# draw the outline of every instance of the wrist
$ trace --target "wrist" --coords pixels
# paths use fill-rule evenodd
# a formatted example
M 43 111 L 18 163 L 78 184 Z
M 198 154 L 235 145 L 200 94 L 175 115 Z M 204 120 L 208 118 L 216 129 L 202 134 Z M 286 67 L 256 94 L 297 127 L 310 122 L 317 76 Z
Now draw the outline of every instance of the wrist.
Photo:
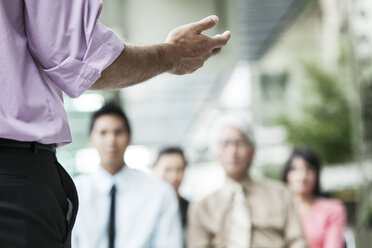
M 168 42 L 165 42 L 160 45 L 160 51 L 159 53 L 160 57 L 160 61 L 163 61 L 165 66 L 165 72 L 173 73 L 175 72 L 180 59 L 179 53 L 176 44 Z

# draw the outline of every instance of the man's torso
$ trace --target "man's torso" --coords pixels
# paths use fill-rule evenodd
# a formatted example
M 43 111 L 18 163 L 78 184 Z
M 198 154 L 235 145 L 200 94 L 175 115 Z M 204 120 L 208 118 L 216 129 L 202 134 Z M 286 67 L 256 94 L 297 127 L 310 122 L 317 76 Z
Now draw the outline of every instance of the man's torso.
M 250 190 L 246 197 L 249 208 L 252 229 L 251 240 L 251 248 L 261 247 L 280 248 L 285 247 L 286 243 L 283 231 L 287 220 L 286 208 L 288 203 L 284 199 L 284 188 L 281 184 L 267 181 L 256 182 L 252 181 L 249 186 Z M 195 205 L 201 219 L 200 221 L 209 234 L 211 239 L 211 247 L 218 248 L 227 247 L 227 241 L 229 229 L 229 223 L 231 211 L 232 197 L 228 190 L 222 188 Z
M 164 210 L 163 204 L 167 204 L 166 195 L 170 189 L 162 182 L 155 180 L 140 172 L 126 168 L 126 174 L 122 178 L 123 182 L 117 186 L 116 213 L 116 243 L 118 247 L 138 248 L 154 247 L 152 239 L 154 232 L 158 227 L 162 215 Z M 108 188 L 112 185 L 106 185 L 100 186 L 100 178 L 94 175 L 80 177 L 75 181 L 77 186 L 80 199 L 80 211 L 78 215 L 75 227 L 74 236 L 79 239 L 79 248 L 106 248 L 108 245 L 107 237 L 110 203 L 110 197 Z

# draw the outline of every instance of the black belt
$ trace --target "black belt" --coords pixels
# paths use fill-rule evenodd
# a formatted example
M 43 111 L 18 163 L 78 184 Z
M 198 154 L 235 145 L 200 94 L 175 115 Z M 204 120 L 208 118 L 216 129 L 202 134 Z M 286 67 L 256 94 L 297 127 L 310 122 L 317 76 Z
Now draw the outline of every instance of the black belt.
M 13 140 L 0 138 L 0 149 L 1 147 L 12 148 L 21 148 L 30 149 L 34 152 L 36 152 L 39 150 L 44 150 L 56 153 L 56 145 L 54 144 L 43 144 L 36 142 L 26 142 Z

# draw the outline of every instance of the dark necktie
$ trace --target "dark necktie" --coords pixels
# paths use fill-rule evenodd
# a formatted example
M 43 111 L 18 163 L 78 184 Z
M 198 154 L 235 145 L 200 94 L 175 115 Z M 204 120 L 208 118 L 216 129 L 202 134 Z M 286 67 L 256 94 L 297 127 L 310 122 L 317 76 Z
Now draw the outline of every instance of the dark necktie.
M 115 212 L 116 194 L 116 188 L 114 184 L 110 192 L 111 198 L 111 203 L 109 221 L 109 248 L 114 248 L 115 234 Z

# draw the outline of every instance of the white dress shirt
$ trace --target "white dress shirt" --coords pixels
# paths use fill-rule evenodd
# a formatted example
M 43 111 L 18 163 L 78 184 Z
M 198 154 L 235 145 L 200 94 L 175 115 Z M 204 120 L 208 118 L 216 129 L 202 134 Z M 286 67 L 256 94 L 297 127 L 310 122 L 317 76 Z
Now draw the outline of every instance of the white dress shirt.
M 115 223 L 116 229 L 115 248 L 182 248 L 182 230 L 179 213 L 177 197 L 173 189 L 167 183 L 154 179 L 142 172 L 126 167 L 113 176 L 100 167 L 98 171 L 89 175 L 78 176 L 75 180 L 76 185 L 79 196 L 79 210 L 72 236 L 72 247 L 77 248 L 108 248 L 108 228 L 110 205 L 110 191 L 114 183 L 117 189 L 116 198 L 116 212 Z

